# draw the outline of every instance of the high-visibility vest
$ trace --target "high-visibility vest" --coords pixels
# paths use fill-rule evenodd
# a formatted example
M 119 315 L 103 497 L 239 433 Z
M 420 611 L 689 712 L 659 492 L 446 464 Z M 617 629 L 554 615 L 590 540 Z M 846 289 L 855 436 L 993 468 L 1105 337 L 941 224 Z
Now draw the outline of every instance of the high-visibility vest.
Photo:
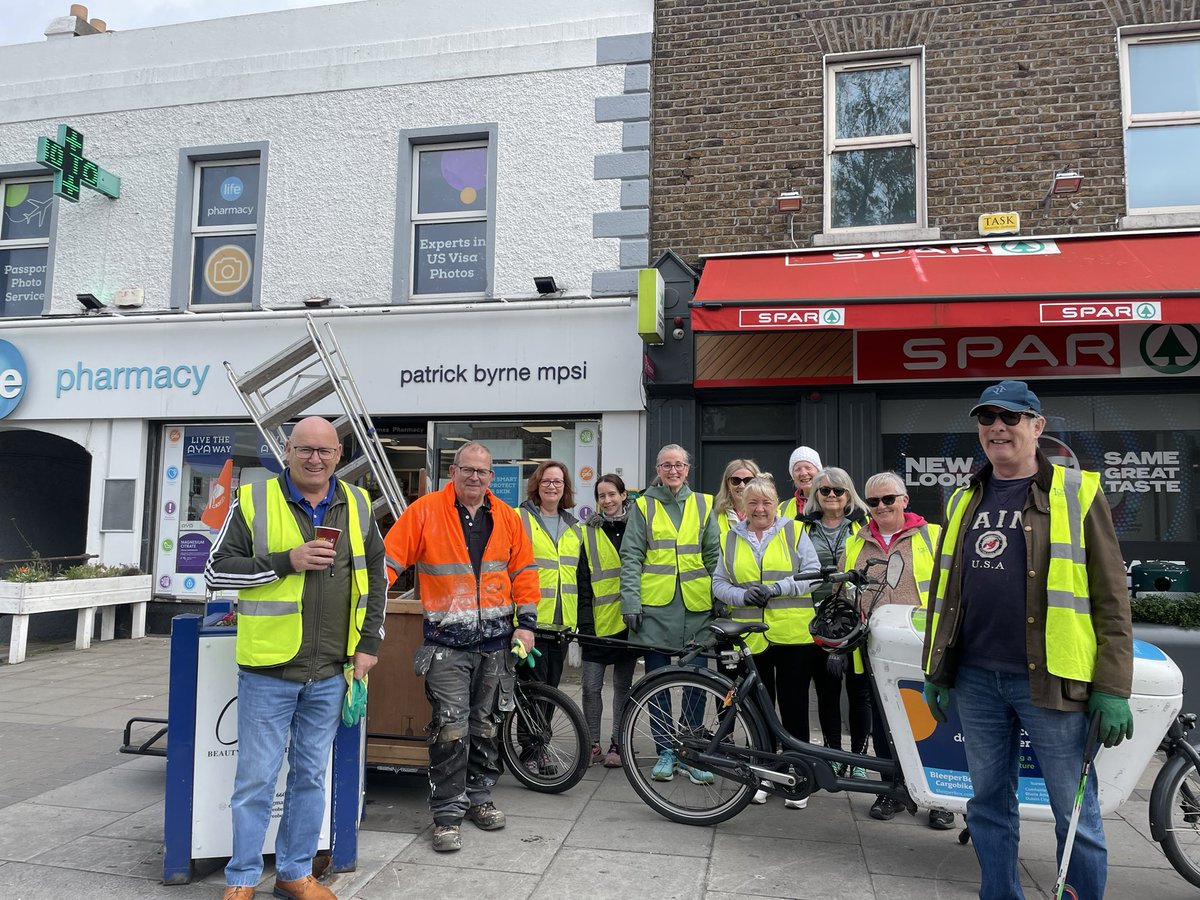
M 624 629 L 620 603 L 620 582 L 621 562 L 619 552 L 605 530 L 601 526 L 586 525 L 585 529 L 586 547 L 593 592 L 593 615 L 595 634 L 602 637 L 616 634 Z
M 732 530 L 728 532 L 722 546 L 723 564 L 733 583 L 743 588 L 758 583 L 769 585 L 797 574 L 800 563 L 798 548 L 803 532 L 795 520 L 786 520 L 783 525 L 769 540 L 763 551 L 761 563 L 756 558 L 747 538 Z M 765 609 L 752 606 L 731 608 L 729 617 L 735 621 L 764 622 L 768 625 L 768 632 L 744 635 L 747 646 L 753 653 L 759 653 L 770 644 L 797 644 L 812 643 L 809 625 L 814 615 L 811 594 L 786 594 L 771 598 Z
M 290 661 L 299 651 L 302 640 L 302 606 L 306 572 L 296 572 L 267 584 L 239 591 L 236 645 L 236 660 L 239 665 L 255 667 L 274 666 Z M 289 550 L 306 542 L 278 478 L 238 487 L 238 505 L 252 534 L 255 556 L 261 556 Z M 347 658 L 354 654 L 366 616 L 369 586 L 365 547 L 367 530 L 373 526 L 368 495 L 361 489 L 340 480 L 338 484 L 346 500 L 348 512 L 347 537 L 351 543 L 352 571 L 349 624 L 346 649 Z
M 1054 464 L 1049 499 L 1050 537 L 1045 634 L 1047 670 L 1056 677 L 1091 683 L 1094 672 L 1097 647 L 1091 614 L 1084 533 L 1084 522 L 1091 505 L 1100 494 L 1100 473 L 1067 468 Z M 957 490 L 948 501 L 946 511 L 947 526 L 942 545 L 939 576 L 931 611 L 930 633 L 936 634 L 958 538 L 969 502 L 978 486 L 971 484 Z M 926 671 L 932 671 L 932 642 L 925 663 Z
M 795 519 L 803 513 L 803 504 L 799 503 L 794 495 L 786 501 L 781 501 L 778 507 L 777 513 L 779 518 L 786 518 Z
M 719 537 L 723 545 L 726 536 L 734 525 L 739 521 L 735 513 L 731 511 L 717 514 L 717 521 Z
M 680 527 L 676 529 L 669 515 L 660 502 L 644 495 L 637 498 L 636 502 L 647 523 L 647 550 L 641 576 L 641 602 L 643 606 L 663 606 L 673 601 L 675 584 L 678 580 L 686 609 L 698 612 L 712 609 L 711 577 L 704 564 L 701 548 L 702 535 L 712 508 L 712 495 L 693 492 L 685 499 Z
M 917 529 L 916 535 L 912 540 L 912 551 L 914 574 L 920 605 L 924 607 L 928 606 L 928 602 L 933 566 L 934 553 L 940 531 L 940 526 L 926 523 Z M 856 562 L 865 544 L 865 540 L 858 532 L 847 536 L 844 549 L 846 571 L 856 568 Z
M 539 578 L 540 592 L 537 613 L 537 625 L 542 626 L 565 626 L 574 630 L 578 623 L 578 566 L 582 543 L 582 533 L 578 523 L 571 524 L 560 533 L 557 545 L 530 510 L 522 508 L 518 510 L 525 529 L 531 540 Z

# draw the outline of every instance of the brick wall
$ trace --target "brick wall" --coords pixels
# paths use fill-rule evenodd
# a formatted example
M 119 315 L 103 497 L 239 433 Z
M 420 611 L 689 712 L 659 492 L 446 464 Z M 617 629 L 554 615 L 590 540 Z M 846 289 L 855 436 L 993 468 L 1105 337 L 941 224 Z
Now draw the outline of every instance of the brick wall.
M 800 190 L 805 205 L 794 221 L 796 241 L 805 248 L 823 225 L 823 54 L 922 46 L 925 53 L 925 103 L 928 221 L 946 240 L 976 237 L 980 213 L 1014 209 L 1022 215 L 1022 235 L 1111 231 L 1125 211 L 1117 35 L 1118 26 L 1200 20 L 1198 0 L 975 0 L 971 2 L 874 0 L 725 0 L 658 0 L 653 69 L 651 224 L 652 255 L 671 248 L 691 263 L 702 254 L 790 247 L 787 215 L 774 211 L 780 191 Z M 1062 166 L 1076 166 L 1086 177 L 1084 189 L 1072 199 L 1057 198 L 1043 219 L 1041 203 L 1053 172 Z

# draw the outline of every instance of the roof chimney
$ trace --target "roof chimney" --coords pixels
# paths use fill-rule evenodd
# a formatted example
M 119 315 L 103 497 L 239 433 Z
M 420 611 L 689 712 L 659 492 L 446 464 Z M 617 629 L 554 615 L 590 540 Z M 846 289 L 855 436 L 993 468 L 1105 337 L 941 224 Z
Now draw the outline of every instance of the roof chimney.
M 99 19 L 88 20 L 88 8 L 82 4 L 71 4 L 69 15 L 55 19 L 45 28 L 44 35 L 49 39 L 53 39 L 103 33 L 107 31 L 106 21 Z

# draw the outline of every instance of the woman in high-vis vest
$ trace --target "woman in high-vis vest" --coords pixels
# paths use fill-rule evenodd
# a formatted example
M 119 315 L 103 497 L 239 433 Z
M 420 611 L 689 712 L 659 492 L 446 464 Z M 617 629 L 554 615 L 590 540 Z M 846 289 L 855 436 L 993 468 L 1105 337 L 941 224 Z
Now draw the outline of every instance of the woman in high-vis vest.
M 597 480 L 594 491 L 598 509 L 584 524 L 584 549 L 579 566 L 579 631 L 584 634 L 628 640 L 628 632 L 621 615 L 620 598 L 620 551 L 631 505 L 623 478 L 615 474 L 605 474 Z M 582 692 L 583 710 L 592 738 L 591 763 L 602 760 L 605 767 L 614 768 L 622 765 L 617 738 L 618 725 L 632 682 L 638 654 L 623 647 L 603 647 L 585 644 L 582 649 Z M 601 723 L 603 715 L 603 688 L 606 669 L 611 666 L 613 670 L 612 726 L 608 751 L 603 753 L 601 741 Z
M 793 577 L 800 572 L 812 572 L 818 569 L 817 553 L 800 522 L 777 516 L 779 501 L 772 477 L 762 475 L 751 480 L 745 489 L 746 519 L 730 528 L 722 542 L 722 551 L 713 579 L 714 596 L 733 608 L 730 615 L 733 620 L 766 622 L 768 629 L 765 633 L 745 635 L 748 648 L 757 655 L 756 666 L 773 703 L 778 701 L 783 727 L 799 740 L 809 741 L 809 682 L 817 684 L 818 696 L 837 705 L 839 684 L 826 668 L 825 652 L 814 644 L 808 627 L 814 614 L 808 581 L 799 582 Z M 804 809 L 808 800 L 784 800 L 787 808 Z M 766 802 L 767 792 L 760 789 L 753 801 Z
M 877 604 L 899 604 L 927 607 L 934 559 L 941 527 L 906 509 L 909 499 L 903 479 L 895 472 L 887 471 L 870 476 L 863 488 L 870 520 L 847 539 L 841 568 L 866 570 L 868 561 L 899 555 L 904 563 L 901 579 L 895 587 L 883 587 Z M 881 712 L 872 702 L 872 734 L 876 758 L 891 759 L 891 753 Z M 873 818 L 886 821 L 894 816 L 899 807 L 893 798 L 880 794 L 868 811 Z M 863 695 L 871 702 L 869 685 L 865 687 L 855 680 L 869 677 L 858 671 L 847 671 L 848 693 Z M 953 827 L 953 814 L 943 811 L 929 810 L 929 827 L 942 830 Z
M 815 548 L 821 567 L 838 567 L 843 558 L 846 542 L 852 533 L 867 522 L 867 507 L 858 494 L 851 478 L 845 470 L 837 467 L 826 467 L 813 478 L 813 486 L 801 519 Z M 822 694 L 820 682 L 817 689 L 818 711 L 826 746 L 842 748 L 840 689 L 842 679 L 839 666 L 845 658 L 826 655 L 825 665 L 833 675 L 835 684 L 831 696 Z M 851 752 L 866 753 L 871 727 L 871 707 L 869 685 L 864 677 L 846 683 L 855 687 L 855 693 L 848 693 L 851 742 Z M 832 593 L 828 584 L 814 586 L 812 594 L 814 603 L 819 603 Z M 865 777 L 865 769 L 854 773 Z
M 751 479 L 760 474 L 761 470 L 755 461 L 750 459 L 734 459 L 726 466 L 720 487 L 715 496 L 714 509 L 721 541 L 732 526 L 745 519 L 744 496 L 745 487 Z
M 657 478 L 632 507 L 621 549 L 621 610 L 632 640 L 656 648 L 681 648 L 713 619 L 711 580 L 719 555 L 719 538 L 711 495 L 694 493 L 687 483 L 691 463 L 687 451 L 674 443 L 660 449 L 656 464 Z M 655 739 L 660 756 L 651 776 L 658 781 L 670 781 L 679 770 L 698 783 L 713 784 L 712 773 L 677 765 L 673 751 L 665 748 L 665 735 L 656 730 Z M 667 653 L 647 649 L 643 654 L 647 673 L 670 664 L 673 657 Z M 685 727 L 697 727 L 703 713 L 685 694 L 681 715 Z M 705 660 L 701 655 L 692 662 L 703 667 Z
M 583 539 L 582 527 L 572 511 L 574 504 L 573 486 L 566 464 L 548 459 L 537 466 L 527 481 L 527 498 L 518 509 L 524 527 L 531 540 L 540 586 L 537 620 L 538 627 L 575 629 L 578 621 L 578 569 Z M 565 655 L 563 646 L 551 641 L 540 644 L 541 655 L 532 669 L 524 667 L 520 670 L 523 676 L 558 687 L 561 677 Z

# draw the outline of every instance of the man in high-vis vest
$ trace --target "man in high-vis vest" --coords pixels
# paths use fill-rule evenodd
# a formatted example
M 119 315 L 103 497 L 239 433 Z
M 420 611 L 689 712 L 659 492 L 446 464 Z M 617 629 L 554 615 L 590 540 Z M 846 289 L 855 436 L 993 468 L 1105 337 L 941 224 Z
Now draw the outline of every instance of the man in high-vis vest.
M 630 633 L 630 640 L 654 648 L 681 648 L 713 619 L 711 576 L 719 558 L 720 544 L 711 495 L 693 492 L 687 483 L 691 458 L 680 445 L 670 444 L 659 450 L 656 467 L 658 478 L 632 506 L 621 548 L 621 613 Z M 696 783 L 711 784 L 715 778 L 710 772 L 678 765 L 673 751 L 665 746 L 664 723 L 671 713 L 663 709 L 663 715 L 652 717 L 659 756 L 651 775 L 657 781 L 670 781 L 679 770 Z M 685 727 L 696 727 L 702 714 L 702 696 L 685 693 L 681 721 Z M 671 664 L 670 654 L 648 648 L 643 654 L 647 673 Z M 693 664 L 704 665 L 704 658 L 698 655 Z
M 981 870 L 980 898 L 1023 898 L 1018 865 L 1019 831 L 1017 788 L 1023 728 L 1037 757 L 1055 817 L 1060 862 L 1081 769 L 1090 714 L 1100 716 L 1100 740 L 1110 748 L 1132 734 L 1133 722 L 1128 700 L 1132 679 L 1132 633 L 1126 575 L 1108 504 L 1096 474 L 1051 463 L 1037 445 L 1045 424 L 1039 399 L 1022 381 L 1005 381 L 985 389 L 971 411 L 988 464 L 950 497 L 938 556 L 935 562 L 923 654 L 926 700 L 935 719 L 943 722 L 952 697 L 957 707 L 973 790 L 966 816 Z M 1066 880 L 1080 898 L 1102 898 L 1106 881 L 1107 854 L 1094 772 L 1088 783 Z
M 415 563 L 423 615 L 423 643 L 414 656 L 414 672 L 425 679 L 425 691 L 434 715 L 428 729 L 430 804 L 434 825 L 432 840 L 435 852 L 452 852 L 462 848 L 460 824 L 465 817 L 484 831 L 505 828 L 506 815 L 493 804 L 491 792 L 499 776 L 499 732 L 503 714 L 513 708 L 514 652 L 533 652 L 539 593 L 539 581 L 531 543 L 516 511 L 488 490 L 493 474 L 491 453 L 482 443 L 467 442 L 457 449 L 446 488 L 420 497 L 401 515 L 385 539 L 390 580 Z
M 289 743 L 290 773 L 276 845 L 275 897 L 322 900 L 335 896 L 311 876 L 325 805 L 324 779 L 347 688 L 343 667 L 352 663 L 354 678 L 363 679 L 376 662 L 383 631 L 386 585 L 383 544 L 365 492 L 334 477 L 342 453 L 335 427 L 322 417 L 309 417 L 296 424 L 285 446 L 287 469 L 273 480 L 240 485 L 204 572 L 209 590 L 237 589 L 238 756 L 232 801 L 232 856 L 226 868 L 226 899 L 250 900 L 261 876 L 263 839 L 270 821 L 279 770 Z M 318 527 L 341 529 L 334 542 L 316 537 Z

